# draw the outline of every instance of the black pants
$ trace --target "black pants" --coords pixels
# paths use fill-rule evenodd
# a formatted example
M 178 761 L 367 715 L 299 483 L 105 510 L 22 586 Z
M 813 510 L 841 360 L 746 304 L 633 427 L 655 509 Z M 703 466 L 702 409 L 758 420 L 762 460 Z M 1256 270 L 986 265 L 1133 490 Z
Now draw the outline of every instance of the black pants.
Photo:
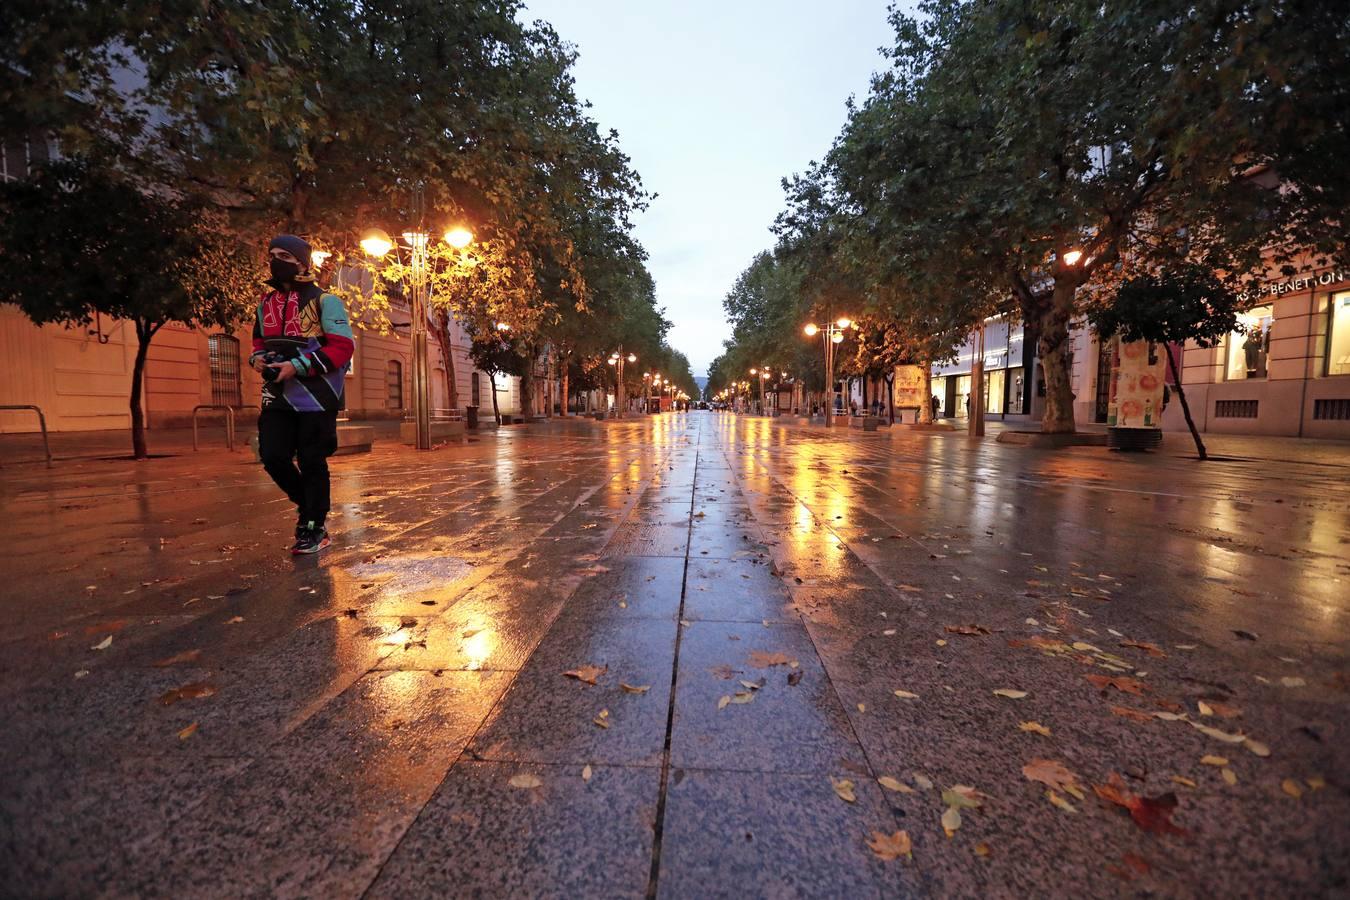
M 313 521 L 317 527 L 323 524 L 330 505 L 330 485 L 327 458 L 337 450 L 337 412 L 298 412 L 288 409 L 270 407 L 263 410 L 258 418 L 259 454 L 266 470 L 276 483 L 297 506 L 301 522 Z

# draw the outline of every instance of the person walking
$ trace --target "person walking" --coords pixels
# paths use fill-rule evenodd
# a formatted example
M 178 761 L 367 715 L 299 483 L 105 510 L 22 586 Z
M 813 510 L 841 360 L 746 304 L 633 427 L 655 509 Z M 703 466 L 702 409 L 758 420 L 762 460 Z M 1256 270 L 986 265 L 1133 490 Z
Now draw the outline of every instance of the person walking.
M 353 334 L 341 299 L 318 288 L 312 268 L 312 247 L 295 235 L 278 235 L 269 244 L 271 277 L 265 282 L 272 288 L 260 301 L 255 318 L 250 365 L 264 377 L 258 423 L 259 455 L 266 471 L 297 508 L 298 515 L 292 555 L 317 553 L 331 543 L 325 524 L 330 502 L 330 482 L 327 460 L 337 449 L 337 416 L 344 407 L 344 382 L 354 350 Z

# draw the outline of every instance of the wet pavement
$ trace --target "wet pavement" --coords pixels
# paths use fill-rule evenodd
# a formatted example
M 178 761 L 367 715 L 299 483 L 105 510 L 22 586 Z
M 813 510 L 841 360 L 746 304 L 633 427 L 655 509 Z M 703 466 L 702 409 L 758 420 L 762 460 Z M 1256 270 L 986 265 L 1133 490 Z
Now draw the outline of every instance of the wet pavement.
M 425 454 L 390 448 L 334 461 L 333 547 L 316 560 L 287 557 L 291 512 L 255 463 L 223 452 L 134 463 L 93 459 L 0 470 L 0 503 L 7 536 L 0 610 L 0 896 L 741 896 L 1343 896 L 1350 892 L 1350 460 L 1325 449 L 1315 460 L 1197 462 L 1173 455 L 1117 456 L 1095 447 L 1052 452 L 898 429 L 862 435 L 699 411 L 604 423 L 579 421 L 506 429 Z

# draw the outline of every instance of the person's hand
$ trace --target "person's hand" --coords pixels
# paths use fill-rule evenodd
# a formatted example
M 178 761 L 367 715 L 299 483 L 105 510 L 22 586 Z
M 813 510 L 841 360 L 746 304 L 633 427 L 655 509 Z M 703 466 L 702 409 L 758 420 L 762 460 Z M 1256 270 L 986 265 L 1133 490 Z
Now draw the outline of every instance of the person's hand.
M 296 376 L 297 370 L 292 362 L 287 361 L 280 364 L 274 364 L 271 366 L 277 370 L 277 381 L 283 382 Z
M 261 373 L 268 365 L 263 355 L 253 356 L 250 362 L 251 367 L 257 372 Z

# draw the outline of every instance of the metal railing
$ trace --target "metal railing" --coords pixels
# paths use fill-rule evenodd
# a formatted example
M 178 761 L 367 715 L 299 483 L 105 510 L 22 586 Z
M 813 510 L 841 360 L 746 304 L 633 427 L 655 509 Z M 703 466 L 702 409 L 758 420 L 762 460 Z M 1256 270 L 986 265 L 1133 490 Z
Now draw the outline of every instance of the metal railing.
M 39 406 L 22 404 L 20 405 L 0 405 L 0 410 L 8 410 L 13 411 L 30 410 L 36 413 L 38 417 L 46 458 L 46 463 L 49 468 L 53 465 L 53 461 L 44 414 Z
M 199 450 L 198 435 L 198 413 L 203 410 L 224 410 L 226 414 L 226 435 L 227 449 L 233 452 L 235 435 L 235 415 L 233 406 L 217 404 L 201 404 L 192 409 L 193 447 L 194 451 Z

